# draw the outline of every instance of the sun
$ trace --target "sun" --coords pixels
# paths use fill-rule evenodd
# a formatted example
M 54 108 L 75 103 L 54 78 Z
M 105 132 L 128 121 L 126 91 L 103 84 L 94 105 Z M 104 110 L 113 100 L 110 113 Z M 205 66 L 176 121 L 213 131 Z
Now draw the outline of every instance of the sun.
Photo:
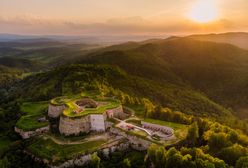
M 196 22 L 203 23 L 207 23 L 213 21 L 217 19 L 218 12 L 217 11 L 217 7 L 213 0 L 198 0 L 198 2 L 193 6 L 188 15 L 188 17 L 192 20 Z

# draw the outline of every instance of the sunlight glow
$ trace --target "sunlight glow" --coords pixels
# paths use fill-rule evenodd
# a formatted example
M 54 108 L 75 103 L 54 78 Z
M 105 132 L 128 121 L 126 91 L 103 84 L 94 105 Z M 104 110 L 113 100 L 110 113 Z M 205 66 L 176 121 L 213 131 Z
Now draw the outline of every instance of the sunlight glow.
M 218 14 L 216 5 L 213 0 L 199 0 L 192 8 L 190 12 L 188 17 L 192 20 L 196 22 L 203 23 L 205 23 L 213 21 L 217 19 L 217 16 Z

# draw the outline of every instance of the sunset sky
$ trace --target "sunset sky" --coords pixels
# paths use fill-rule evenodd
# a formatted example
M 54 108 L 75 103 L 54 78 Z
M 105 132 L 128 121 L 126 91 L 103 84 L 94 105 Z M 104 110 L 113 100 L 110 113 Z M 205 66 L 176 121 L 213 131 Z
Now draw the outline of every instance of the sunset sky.
M 248 0 L 204 0 L 208 2 L 206 5 L 203 0 L 103 0 L 15 0 L 0 0 L 0 33 L 31 34 L 40 34 L 75 35 L 145 35 L 150 34 L 154 35 L 167 34 L 182 34 L 222 32 L 231 31 L 248 31 Z M 201 18 L 206 16 L 207 19 Z

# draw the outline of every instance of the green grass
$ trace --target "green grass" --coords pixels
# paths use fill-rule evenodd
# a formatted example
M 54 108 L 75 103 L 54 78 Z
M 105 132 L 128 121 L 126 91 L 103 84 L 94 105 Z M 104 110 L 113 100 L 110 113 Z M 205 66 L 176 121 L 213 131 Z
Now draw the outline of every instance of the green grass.
M 117 108 L 121 103 L 117 100 L 110 98 L 100 97 L 98 92 L 94 91 L 89 91 L 87 92 L 83 92 L 80 94 L 57 97 L 51 100 L 50 103 L 54 105 L 60 105 L 64 104 L 68 107 L 63 111 L 63 115 L 65 116 L 72 117 L 78 117 L 87 115 L 92 114 L 101 114 L 107 110 L 110 109 Z M 79 113 L 75 113 L 74 110 L 78 109 L 78 106 L 74 103 L 84 97 L 88 97 L 98 102 L 107 102 L 107 104 L 105 105 L 100 106 L 96 108 L 85 108 L 84 111 L 83 111 Z
M 49 161 L 54 162 L 62 162 L 72 158 L 74 158 L 80 155 L 84 154 L 88 152 L 92 152 L 99 148 L 102 144 L 106 143 L 106 141 L 104 140 L 88 141 L 84 143 L 76 145 L 60 145 L 55 143 L 50 139 L 46 139 L 42 138 L 35 141 L 28 147 L 28 150 L 35 155 L 41 158 L 46 159 Z
M 100 94 L 96 91 L 85 91 L 79 94 L 73 94 L 65 96 L 57 97 L 51 100 L 50 103 L 54 105 L 60 105 L 68 103 L 72 101 L 76 101 L 74 100 L 79 99 L 83 97 L 88 97 L 93 98 L 99 95 Z
M 147 136 L 148 135 L 145 131 L 139 130 L 132 130 L 133 133 L 136 134 L 143 136 Z
M 101 114 L 105 112 L 106 110 L 116 108 L 119 106 L 120 106 L 120 102 L 117 100 L 116 100 L 109 98 L 96 98 L 93 100 L 100 102 L 107 102 L 107 104 L 105 105 L 99 106 L 95 108 L 85 108 L 84 111 L 81 112 L 77 114 L 78 113 L 74 113 L 74 109 L 75 111 L 78 107 L 75 103 L 75 101 L 71 101 L 66 103 L 66 104 L 68 108 L 64 110 L 63 114 L 66 116 L 71 117 L 75 117 L 84 116 L 90 114 Z
M 18 121 L 16 125 L 19 128 L 25 131 L 30 131 L 43 127 L 47 126 L 50 123 L 46 122 L 38 122 L 37 120 L 40 118 L 45 116 L 45 113 L 48 106 L 48 102 L 44 101 L 45 102 L 26 102 L 21 105 L 21 110 L 24 114 Z
M 173 128 L 174 130 L 183 129 L 187 127 L 187 125 L 177 123 L 165 121 L 152 119 L 148 118 L 144 118 L 146 119 L 143 119 L 143 121 L 148 122 L 154 124 L 162 125 L 163 126 L 167 126 Z
M 180 140 L 185 139 L 187 135 L 188 131 L 188 125 L 181 124 L 177 123 L 164 121 L 160 120 L 150 119 L 151 118 L 146 118 L 144 119 L 143 120 L 143 121 L 148 122 L 153 124 L 157 124 L 165 126 L 171 127 L 174 131 L 175 136 Z M 174 143 L 174 141 L 170 142 L 170 141 L 167 142 L 168 146 L 170 143 L 170 145 Z
M 130 108 L 135 111 L 135 115 L 141 117 L 143 117 L 145 113 L 145 109 L 144 106 L 140 105 L 139 105 L 138 105 L 129 104 L 124 106 L 128 106 L 126 107 Z
M 127 119 L 126 122 L 129 123 L 139 126 L 141 126 L 141 120 L 139 119 Z

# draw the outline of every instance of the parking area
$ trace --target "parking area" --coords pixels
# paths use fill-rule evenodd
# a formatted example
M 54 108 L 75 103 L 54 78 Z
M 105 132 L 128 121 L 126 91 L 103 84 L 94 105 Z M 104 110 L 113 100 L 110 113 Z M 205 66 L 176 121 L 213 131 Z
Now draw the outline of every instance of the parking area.
M 118 120 L 120 121 L 116 126 L 124 130 L 139 134 L 140 135 L 147 136 L 148 138 L 152 138 L 156 137 L 157 139 L 164 140 L 169 140 L 175 137 L 174 136 L 173 130 L 172 128 L 158 125 L 149 123 L 142 123 L 142 127 L 129 123 L 126 122 L 122 120 Z

